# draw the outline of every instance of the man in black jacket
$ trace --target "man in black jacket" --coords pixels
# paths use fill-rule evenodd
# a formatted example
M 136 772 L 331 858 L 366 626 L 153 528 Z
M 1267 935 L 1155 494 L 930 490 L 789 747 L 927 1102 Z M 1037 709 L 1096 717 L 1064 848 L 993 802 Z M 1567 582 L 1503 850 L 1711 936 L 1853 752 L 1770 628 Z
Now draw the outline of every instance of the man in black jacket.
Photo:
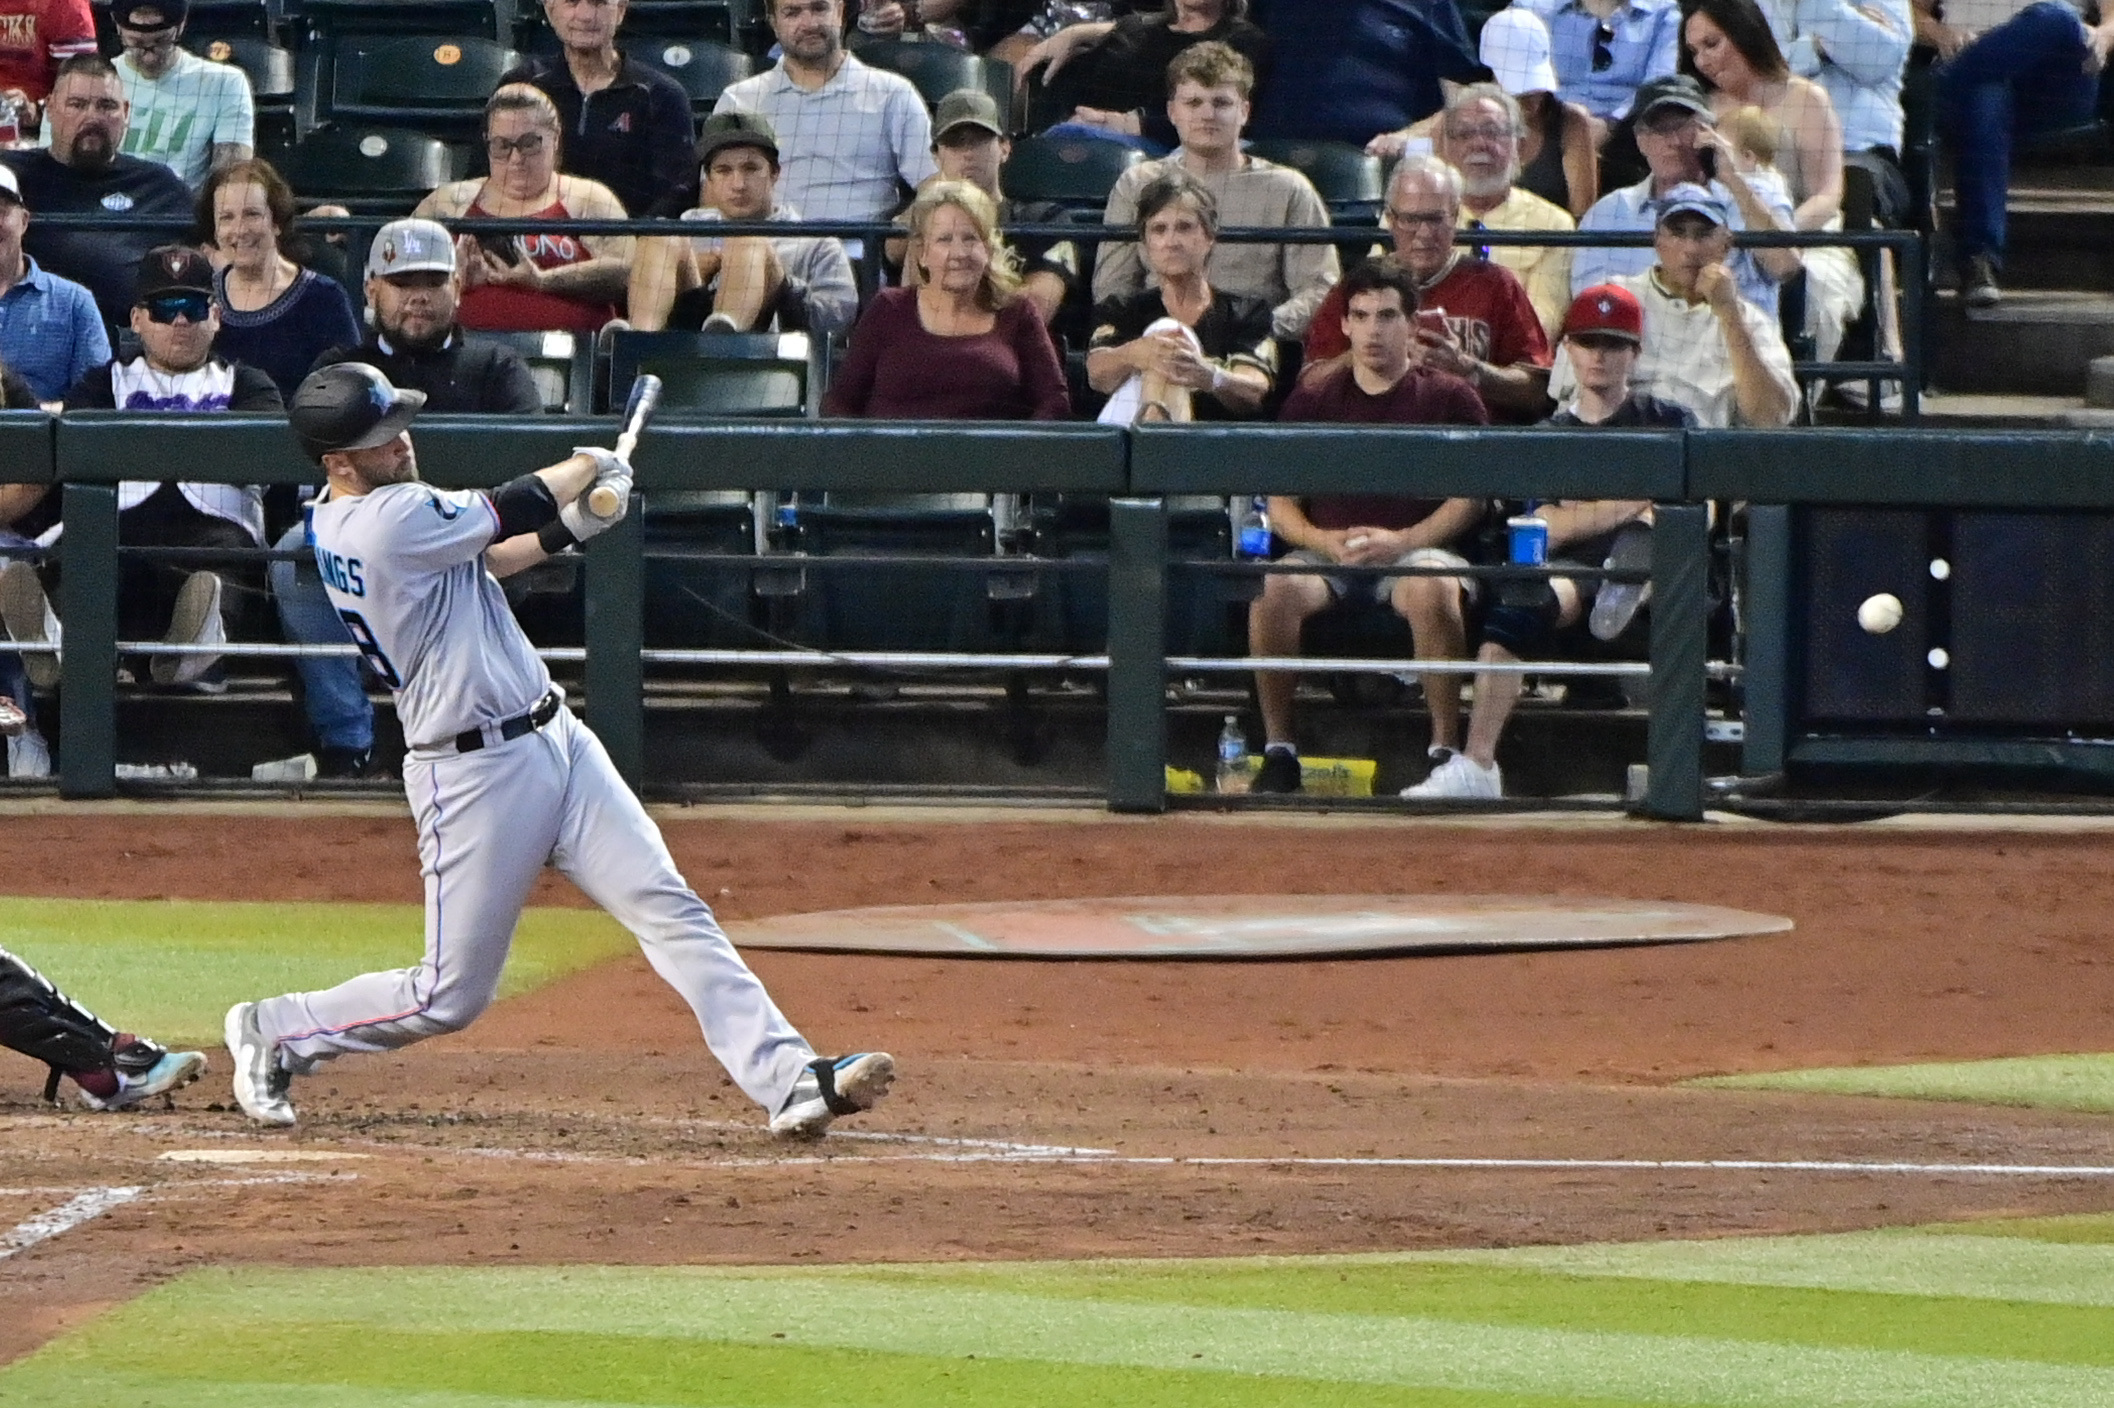
M 508 347 L 467 340 L 455 320 L 461 289 L 454 241 L 445 228 L 429 219 L 403 219 L 381 227 L 370 246 L 365 288 L 376 326 L 360 346 L 332 349 L 317 359 L 317 368 L 351 360 L 379 368 L 396 387 L 425 392 L 428 413 L 538 415 L 545 405 L 527 364 Z M 317 775 L 339 778 L 365 777 L 373 768 L 374 709 L 366 694 L 359 661 L 348 657 L 301 657 L 295 663 L 304 685 L 304 706 L 317 742 Z M 270 566 L 270 583 L 285 639 L 292 643 L 343 644 L 351 641 L 311 561 L 276 561 Z M 304 551 L 309 545 L 306 515 L 278 541 L 279 551 Z
M 112 361 L 85 374 L 63 400 L 66 411 L 112 409 L 154 413 L 281 412 L 283 406 L 275 385 L 261 370 L 219 359 L 211 350 L 220 325 L 213 303 L 213 269 L 203 254 L 187 246 L 169 245 L 151 250 L 138 266 L 130 324 L 142 347 L 140 357 Z M 237 484 L 125 481 L 118 487 L 120 545 L 244 550 L 263 546 L 264 524 L 261 490 Z M 119 563 L 118 627 L 121 640 L 140 640 L 159 630 L 166 644 L 209 647 L 227 643 L 237 609 L 225 579 L 248 575 L 234 563 L 207 570 L 123 555 Z M 36 568 L 18 559 L 0 571 L 0 618 L 17 641 L 60 640 Z M 209 649 L 198 653 L 151 656 L 148 667 L 154 683 L 212 687 L 205 678 L 219 657 Z M 23 658 L 33 684 L 46 689 L 57 681 L 58 656 L 37 653 Z
M 501 83 L 526 82 L 546 93 L 563 118 L 562 171 L 598 181 L 613 191 L 633 218 L 673 217 L 697 204 L 699 172 L 693 149 L 695 133 L 688 93 L 670 76 L 625 57 L 614 41 L 627 11 L 626 0 L 544 0 L 545 16 L 563 48 L 558 56 L 531 58 L 502 77 Z

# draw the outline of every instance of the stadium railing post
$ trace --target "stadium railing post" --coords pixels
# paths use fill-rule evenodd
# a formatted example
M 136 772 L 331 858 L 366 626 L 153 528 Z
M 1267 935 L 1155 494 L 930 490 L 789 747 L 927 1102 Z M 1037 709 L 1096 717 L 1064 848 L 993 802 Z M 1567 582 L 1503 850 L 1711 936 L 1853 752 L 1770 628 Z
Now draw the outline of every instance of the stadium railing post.
M 1788 580 L 1789 574 L 1790 509 L 1783 505 L 1756 505 L 1747 508 L 1744 563 L 1741 614 L 1744 642 L 1741 683 L 1743 730 L 1741 773 L 1753 778 L 1783 771 L 1787 745 Z
M 113 485 L 69 483 L 63 487 L 62 585 L 61 614 L 65 627 L 60 706 L 60 794 L 69 800 L 115 796 L 115 677 L 117 665 L 118 541 L 117 487 Z
M 586 718 L 622 776 L 636 790 L 642 783 L 644 759 L 643 645 L 644 551 L 643 519 L 645 506 L 642 494 L 635 497 L 625 518 L 586 544 L 584 617 Z
M 1116 497 L 1110 507 L 1107 746 L 1108 804 L 1112 811 L 1146 813 L 1166 810 L 1166 668 L 1165 664 L 1167 523 L 1163 499 Z
M 1647 747 L 1649 776 L 1643 811 L 1651 817 L 1669 820 L 1699 820 L 1703 813 L 1702 747 L 1704 734 L 1707 645 L 1708 514 L 1705 505 L 1661 503 L 1655 506 L 1651 564 L 1652 612 L 1650 627 L 1650 707 Z

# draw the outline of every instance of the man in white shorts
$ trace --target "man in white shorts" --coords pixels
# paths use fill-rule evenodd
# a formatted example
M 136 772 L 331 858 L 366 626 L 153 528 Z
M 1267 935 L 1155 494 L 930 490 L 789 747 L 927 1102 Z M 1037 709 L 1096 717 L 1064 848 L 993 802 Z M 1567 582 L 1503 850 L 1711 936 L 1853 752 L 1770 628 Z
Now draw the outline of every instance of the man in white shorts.
M 1347 364 L 1291 393 L 1280 419 L 1361 424 L 1488 424 L 1488 415 L 1474 388 L 1464 378 L 1424 366 L 1415 328 L 1419 297 L 1414 276 L 1391 257 L 1364 260 L 1345 275 L 1343 328 L 1350 344 Z M 1294 548 L 1287 561 L 1361 568 L 1466 566 L 1455 547 L 1481 520 L 1485 505 L 1467 498 L 1432 500 L 1376 493 L 1268 500 L 1273 535 Z M 1272 574 L 1249 613 L 1250 655 L 1281 658 L 1299 654 L 1307 620 L 1336 604 L 1367 598 L 1386 605 L 1409 623 L 1418 659 L 1467 659 L 1465 608 L 1473 589 L 1469 579 L 1444 575 L 1388 576 L 1319 571 L 1312 574 Z M 1252 786 L 1256 792 L 1292 793 L 1302 786 L 1292 719 L 1296 675 L 1283 670 L 1260 670 L 1255 678 L 1266 738 L 1265 758 Z M 1433 724 L 1428 753 L 1436 765 L 1460 747 L 1460 676 L 1426 675 L 1424 685 Z

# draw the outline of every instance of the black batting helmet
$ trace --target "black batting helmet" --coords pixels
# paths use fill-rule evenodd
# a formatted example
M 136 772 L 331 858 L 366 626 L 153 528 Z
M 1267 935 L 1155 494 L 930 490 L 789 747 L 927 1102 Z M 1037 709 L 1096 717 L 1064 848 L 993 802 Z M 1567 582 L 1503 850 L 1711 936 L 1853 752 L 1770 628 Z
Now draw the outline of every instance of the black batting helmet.
M 312 372 L 298 387 L 289 406 L 290 427 L 310 458 L 319 461 L 325 453 L 372 448 L 385 445 L 406 429 L 428 398 L 422 391 L 397 389 L 380 370 L 361 362 L 343 362 Z

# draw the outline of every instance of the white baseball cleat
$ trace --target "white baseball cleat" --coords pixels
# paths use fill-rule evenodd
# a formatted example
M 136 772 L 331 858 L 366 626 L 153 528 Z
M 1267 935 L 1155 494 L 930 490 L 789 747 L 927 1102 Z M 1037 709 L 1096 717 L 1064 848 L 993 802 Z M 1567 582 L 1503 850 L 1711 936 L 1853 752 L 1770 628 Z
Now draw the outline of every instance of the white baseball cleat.
M 769 1125 L 771 1133 L 783 1137 L 820 1137 L 834 1118 L 867 1110 L 886 1095 L 896 1073 L 893 1057 L 884 1052 L 857 1053 L 837 1058 L 817 1058 L 809 1062 Z
M 1495 800 L 1503 797 L 1500 767 L 1494 763 L 1486 767 L 1458 753 L 1440 763 L 1424 781 L 1402 790 L 1401 797 L 1416 800 L 1460 799 L 1475 800 Z
M 291 1073 L 279 1065 L 272 1046 L 263 1039 L 255 1017 L 254 1003 L 238 1003 L 228 1011 L 224 1026 L 225 1043 L 233 1060 L 233 1090 L 239 1106 L 254 1120 L 263 1124 L 284 1127 L 295 1125 L 297 1116 L 290 1098 Z

